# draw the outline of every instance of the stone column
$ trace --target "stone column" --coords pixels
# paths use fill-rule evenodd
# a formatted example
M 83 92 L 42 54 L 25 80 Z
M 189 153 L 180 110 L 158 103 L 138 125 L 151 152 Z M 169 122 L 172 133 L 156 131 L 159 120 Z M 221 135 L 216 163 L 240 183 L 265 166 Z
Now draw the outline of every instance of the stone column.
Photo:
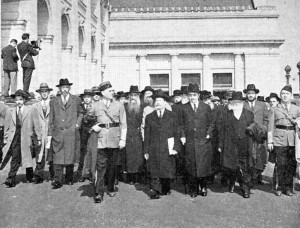
M 79 41 L 78 28 L 79 24 L 78 11 L 78 0 L 72 0 L 72 8 L 69 14 L 71 23 L 70 28 L 70 39 L 69 43 L 73 46 L 71 58 L 72 60 L 71 65 L 71 69 L 68 77 L 70 77 L 69 80 L 73 80 L 74 84 L 72 88 L 72 93 L 79 93 L 79 79 L 80 81 L 79 74 Z
M 77 84 L 78 92 L 79 92 L 84 90 L 87 83 L 89 83 L 87 79 L 85 77 L 85 73 L 87 69 L 86 59 L 87 55 L 86 53 L 82 53 L 81 55 L 80 53 L 79 60 L 79 71 L 78 73 L 79 77 L 78 86 Z
M 83 52 L 86 53 L 86 56 L 85 76 L 86 85 L 88 85 L 88 87 L 92 87 L 93 83 L 92 85 L 91 68 L 91 60 L 92 62 L 91 53 L 92 53 L 91 48 L 91 39 L 92 35 L 91 24 L 91 0 L 87 0 L 86 3 L 87 8 L 86 13 L 86 19 L 84 27 L 85 35 L 84 43 Z
M 139 88 L 141 88 L 141 89 L 148 85 L 150 85 L 150 79 L 147 74 L 147 61 L 146 56 L 148 55 L 143 54 L 141 55 L 139 55 Z
M 3 81 L 3 76 L 2 65 L 2 61 L 0 64 L 0 77 L 1 75 L 0 84 L 1 93 L 2 95 L 3 87 L 2 89 Z M 1 16 L 0 17 L 0 45 L 1 51 L 3 47 L 2 46 L 2 22 Z M 0 15 L 3 15 L 2 14 L 2 0 L 0 0 Z
M 75 79 L 73 77 L 71 80 L 70 74 L 72 66 L 72 51 L 73 47 L 72 46 L 68 46 L 68 47 L 62 49 L 62 57 L 63 61 L 62 72 L 61 78 L 68 78 L 71 82 Z
M 102 81 L 102 72 L 101 74 L 102 69 L 101 64 L 102 66 L 102 56 L 101 58 L 102 48 L 101 44 L 102 40 L 102 30 L 101 11 L 101 1 L 98 1 L 97 6 L 97 10 L 96 8 L 95 14 L 97 17 L 97 26 L 95 36 L 96 43 L 94 57 L 94 62 L 96 59 L 97 63 L 95 66 L 95 75 L 93 75 L 93 86 L 96 85 L 100 85 Z
M 176 89 L 180 89 L 181 85 L 181 76 L 179 70 L 179 58 L 178 60 L 179 54 L 171 54 L 171 69 L 170 86 L 170 95 L 172 95 L 172 92 Z
M 202 90 L 213 91 L 213 76 L 212 78 L 210 67 L 211 69 L 210 62 L 210 54 L 205 54 L 207 53 L 203 54 L 203 64 L 202 81 L 202 87 L 201 85 Z
M 44 82 L 48 83 L 49 86 L 54 84 L 57 83 L 54 77 L 51 76 L 53 75 L 52 71 L 54 68 L 52 64 L 53 57 L 52 52 L 53 54 L 53 40 L 54 36 L 52 35 L 48 35 L 46 36 L 41 36 L 38 38 L 42 39 L 41 48 L 42 49 L 39 53 L 38 57 L 39 61 L 37 61 L 36 66 L 36 73 L 38 76 L 36 79 L 31 81 L 31 90 L 34 91 L 38 88 L 39 88 L 40 83 Z
M 234 89 L 238 91 L 242 91 L 243 90 L 245 85 L 244 64 L 242 56 L 242 54 L 235 54 L 234 57 L 235 57 L 234 61 L 235 59 L 234 65 L 235 63 L 234 78 Z

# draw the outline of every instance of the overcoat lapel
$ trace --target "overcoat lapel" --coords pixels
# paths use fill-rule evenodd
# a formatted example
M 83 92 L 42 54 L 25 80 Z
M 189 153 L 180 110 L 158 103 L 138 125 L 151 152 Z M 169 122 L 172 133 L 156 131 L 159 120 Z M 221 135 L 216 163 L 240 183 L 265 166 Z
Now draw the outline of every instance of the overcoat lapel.
M 62 98 L 60 97 L 59 96 L 57 100 L 62 109 L 65 110 L 66 108 L 62 101 Z
M 41 103 L 40 101 L 38 104 L 37 102 L 37 109 L 39 114 L 43 119 L 44 117 L 44 116 Z
M 24 106 L 24 111 L 22 117 L 22 122 L 24 122 L 24 121 L 28 115 L 28 114 L 30 110 L 31 109 L 27 106 Z
M 74 101 L 74 97 L 71 95 L 70 94 L 69 101 L 68 99 L 66 106 L 66 108 L 67 110 Z
M 16 110 L 17 110 L 15 106 L 14 108 L 10 109 L 12 110 L 11 113 L 12 119 L 15 125 L 16 125 Z

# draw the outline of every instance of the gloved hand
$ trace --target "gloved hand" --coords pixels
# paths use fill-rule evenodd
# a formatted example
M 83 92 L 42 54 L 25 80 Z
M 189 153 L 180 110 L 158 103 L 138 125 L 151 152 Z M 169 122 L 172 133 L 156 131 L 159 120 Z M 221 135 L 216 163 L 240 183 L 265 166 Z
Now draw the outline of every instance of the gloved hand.
M 125 148 L 126 144 L 125 140 L 120 140 L 119 145 L 120 150 L 121 149 Z

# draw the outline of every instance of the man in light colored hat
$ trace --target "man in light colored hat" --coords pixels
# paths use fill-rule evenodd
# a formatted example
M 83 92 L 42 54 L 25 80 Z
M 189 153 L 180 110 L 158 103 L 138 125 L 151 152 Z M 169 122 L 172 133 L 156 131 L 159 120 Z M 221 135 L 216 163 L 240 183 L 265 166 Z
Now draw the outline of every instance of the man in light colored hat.
M 295 156 L 295 141 L 296 119 L 300 117 L 300 108 L 292 104 L 291 105 L 292 95 L 292 90 L 291 86 L 284 86 L 280 93 L 281 99 L 281 103 L 275 107 L 271 108 L 269 116 L 268 135 L 268 148 L 271 154 L 271 156 L 275 156 L 275 173 L 276 177 L 275 190 L 275 195 L 280 196 L 283 192 L 288 196 L 292 196 L 293 184 L 293 178 L 296 173 L 296 168 L 297 164 Z
M 107 173 L 108 182 L 107 187 L 108 194 L 110 197 L 114 197 L 116 193 L 115 192 L 116 164 L 119 150 L 124 148 L 126 144 L 127 125 L 126 118 L 126 113 L 123 104 L 113 99 L 114 91 L 110 82 L 104 82 L 100 84 L 99 88 L 101 92 L 102 98 L 99 102 L 94 102 L 90 111 L 89 114 L 93 116 L 97 116 L 97 124 L 92 127 L 94 132 L 98 133 L 97 150 L 97 161 L 96 163 L 97 177 L 95 185 L 95 197 L 94 199 L 95 203 L 102 203 L 104 192 L 105 174 Z
M 48 138 L 47 149 L 51 148 L 49 142 L 51 142 L 53 150 L 54 179 L 52 183 L 53 189 L 57 189 L 63 186 L 62 179 L 63 181 L 63 170 L 66 166 L 66 174 L 65 178 L 67 185 L 73 185 L 74 164 L 77 162 L 79 153 L 80 143 L 79 129 L 82 121 L 81 99 L 77 96 L 70 94 L 71 84 L 67 78 L 65 79 L 60 79 L 59 84 L 55 87 L 58 87 L 62 95 L 54 98 L 50 102 L 49 126 L 48 133 Z
M 46 149 L 48 133 L 49 116 L 50 110 L 50 99 L 49 97 L 50 93 L 53 89 L 48 87 L 47 83 L 41 83 L 39 89 L 35 91 L 40 94 L 41 99 L 42 100 L 32 105 L 33 110 L 37 113 L 39 123 L 40 123 L 42 135 L 41 146 L 39 151 L 37 152 L 36 157 L 36 167 L 35 169 L 33 182 L 37 184 L 42 183 L 44 178 L 43 177 L 44 170 L 47 157 L 48 153 L 48 149 Z M 50 166 L 49 170 L 53 169 L 52 168 L 51 161 L 50 162 Z
M 243 91 L 246 95 L 246 100 L 244 103 L 244 108 L 245 108 L 253 112 L 255 122 L 267 128 L 268 124 L 268 119 L 269 111 L 267 106 L 265 102 L 259 101 L 257 99 L 257 95 L 259 91 L 254 84 L 249 84 L 245 90 Z M 259 184 L 263 184 L 262 179 L 262 174 L 266 166 L 267 162 L 267 157 L 268 157 L 267 153 L 266 142 L 262 143 L 254 142 L 253 156 L 255 164 L 256 173 L 253 178 L 253 182 Z

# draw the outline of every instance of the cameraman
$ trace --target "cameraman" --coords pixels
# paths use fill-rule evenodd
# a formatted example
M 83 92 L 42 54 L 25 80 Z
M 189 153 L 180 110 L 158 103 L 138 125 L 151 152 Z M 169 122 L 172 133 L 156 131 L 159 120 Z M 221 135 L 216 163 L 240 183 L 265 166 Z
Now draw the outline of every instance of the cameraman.
M 31 36 L 27 33 L 24 33 L 22 36 L 22 40 L 23 40 L 19 45 L 18 43 L 17 47 L 21 60 L 22 64 L 21 65 L 23 69 L 23 91 L 28 93 L 29 95 L 29 89 L 32 75 L 33 71 L 35 68 L 34 60 L 33 60 L 32 56 L 35 56 L 39 54 L 39 49 L 35 49 L 29 42 L 29 36 Z
M 4 79 L 4 83 L 3 94 L 5 97 L 9 97 L 9 91 L 11 88 L 11 94 L 15 93 L 17 89 L 17 82 L 18 62 L 19 58 L 16 51 L 17 41 L 16 39 L 11 39 L 10 44 L 2 49 L 2 53 L 1 56 L 3 60 Z

